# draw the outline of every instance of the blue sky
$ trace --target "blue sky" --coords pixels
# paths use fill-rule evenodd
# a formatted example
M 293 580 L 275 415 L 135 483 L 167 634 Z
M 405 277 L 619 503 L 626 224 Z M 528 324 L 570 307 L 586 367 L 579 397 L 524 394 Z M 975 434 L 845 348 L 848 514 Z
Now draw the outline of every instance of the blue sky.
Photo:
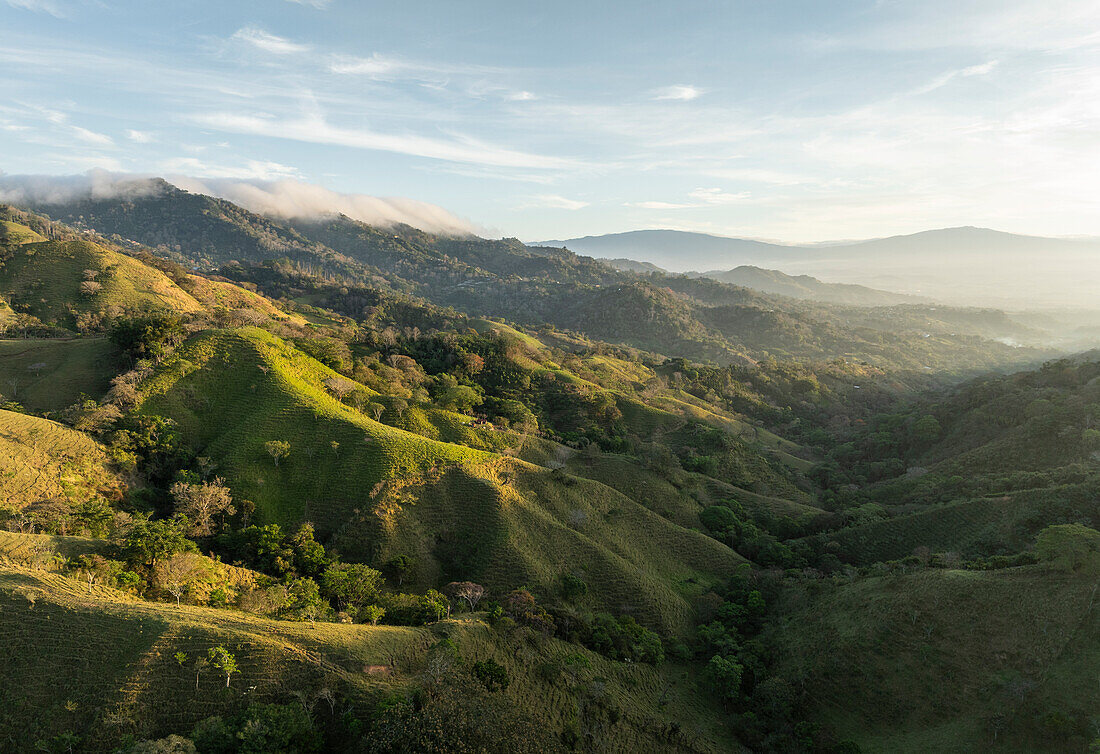
M 878 236 L 953 225 L 979 225 L 1040 235 L 1100 234 L 1100 4 L 1094 0 L 750 2 L 356 2 L 344 0 L 161 3 L 117 0 L 0 0 L 0 170 L 7 174 L 72 174 L 92 170 L 191 177 L 190 184 L 237 197 L 254 184 L 266 185 L 268 199 L 361 208 L 371 201 L 336 194 L 403 197 L 436 205 L 485 233 L 534 240 L 659 227 L 798 241 Z

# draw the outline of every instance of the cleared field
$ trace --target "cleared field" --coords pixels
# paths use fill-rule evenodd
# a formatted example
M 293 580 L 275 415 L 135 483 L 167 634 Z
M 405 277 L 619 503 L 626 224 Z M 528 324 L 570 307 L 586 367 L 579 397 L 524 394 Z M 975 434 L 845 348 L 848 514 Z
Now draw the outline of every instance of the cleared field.
M 18 401 L 30 410 L 42 412 L 61 410 L 77 402 L 83 394 L 98 400 L 108 391 L 110 379 L 119 372 L 114 360 L 115 349 L 106 338 L 81 338 L 77 339 L 36 339 L 0 340 L 0 393 L 6 398 Z
M 504 693 L 509 705 L 532 711 L 540 724 L 557 733 L 569 727 L 596 728 L 609 751 L 728 751 L 728 736 L 714 722 L 717 711 L 681 666 L 614 663 L 580 647 L 522 631 L 497 631 L 467 615 L 422 628 L 271 621 L 236 611 L 142 602 L 117 591 L 88 585 L 57 574 L 10 565 L 0 567 L 0 629 L 7 638 L 0 651 L 0 739 L 19 750 L 32 750 L 36 741 L 71 731 L 81 739 L 76 751 L 102 751 L 127 733 L 140 738 L 187 732 L 196 721 L 213 714 L 229 714 L 254 701 L 300 702 L 312 708 L 329 689 L 369 707 L 371 697 L 424 681 L 429 648 L 445 636 L 458 645 L 462 664 L 492 658 L 505 667 L 512 682 Z M 195 660 L 216 644 L 233 651 L 241 670 L 228 689 L 217 671 L 196 668 Z M 669 738 L 669 720 L 692 720 L 676 738 Z M 187 655 L 182 664 L 174 657 L 178 651 Z M 607 721 L 607 710 L 615 710 L 614 722 Z
M 1032 544 L 1037 533 L 1047 525 L 1080 522 L 1094 527 L 1100 525 L 1100 502 L 1090 485 L 1071 485 L 1062 487 L 1022 492 L 995 498 L 983 498 L 930 508 L 920 512 L 806 538 L 801 540 L 817 550 L 834 541 L 840 548 L 837 554 L 845 561 L 860 565 L 906 557 L 918 547 L 929 547 L 933 552 L 954 551 L 966 556 L 1019 552 Z
M 780 672 L 788 681 L 801 684 L 812 719 L 826 723 L 842 737 L 856 741 L 864 752 L 1084 752 L 1096 734 L 1091 723 L 1100 700 L 1100 615 L 1096 614 L 1096 574 L 1064 574 L 1039 565 L 990 572 L 926 570 L 906 575 L 865 578 L 850 584 L 820 584 L 787 593 L 784 620 L 767 639 L 780 655 Z
M 157 310 L 192 312 L 201 310 L 202 306 L 160 271 L 129 257 L 91 242 L 81 241 L 50 241 L 18 244 L 0 269 L 0 293 L 16 308 L 21 307 L 44 321 L 72 326 L 78 324 L 79 316 L 92 317 L 113 313 L 136 313 Z
M 82 433 L 46 419 L 0 410 L 0 506 L 18 510 L 32 503 L 58 498 L 80 502 L 118 488 L 122 483 L 108 467 L 106 455 L 95 441 Z

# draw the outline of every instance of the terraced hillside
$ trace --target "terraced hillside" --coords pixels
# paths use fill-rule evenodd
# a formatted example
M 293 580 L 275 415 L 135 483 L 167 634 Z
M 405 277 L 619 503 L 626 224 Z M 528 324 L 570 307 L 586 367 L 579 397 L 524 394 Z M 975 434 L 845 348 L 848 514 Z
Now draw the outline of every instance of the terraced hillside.
M 0 293 L 16 310 L 26 312 L 46 322 L 65 326 L 86 328 L 106 317 L 152 311 L 195 312 L 201 310 L 201 305 L 160 271 L 122 254 L 86 240 L 27 242 L 5 247 L 0 275 Z
M 114 347 L 107 338 L 88 338 L 74 339 L 34 339 L 0 340 L 0 392 L 5 398 L 16 401 L 32 411 L 55 412 L 77 403 L 83 396 L 99 399 L 107 392 L 111 378 L 119 371 Z
M 1091 723 L 1100 697 L 1095 678 L 1100 670 L 1100 616 L 1096 606 L 1097 581 L 1094 573 L 1065 574 L 1042 565 L 992 571 L 926 570 L 911 574 L 863 578 L 851 584 L 809 584 L 789 592 L 780 623 L 767 639 L 780 655 L 779 673 L 784 685 L 781 692 L 796 695 L 813 715 L 867 752 L 1085 751 L 1096 735 Z
M 30 505 L 57 500 L 69 500 L 76 503 L 95 497 L 118 495 L 125 484 L 109 466 L 107 455 L 97 443 L 85 434 L 46 419 L 0 410 L 0 506 L 10 511 L 20 511 Z
M 716 724 L 716 711 L 677 666 L 654 667 L 613 662 L 570 643 L 495 630 L 469 617 L 458 617 L 422 628 L 298 623 L 261 619 L 241 612 L 143 602 L 125 594 L 10 561 L 0 560 L 0 631 L 10 639 L 0 651 L 0 742 L 14 750 L 30 750 L 37 741 L 52 741 L 69 733 L 80 750 L 100 751 L 126 735 L 149 739 L 187 730 L 210 714 L 229 715 L 251 703 L 292 701 L 313 709 L 320 718 L 344 713 L 343 707 L 330 707 L 326 700 L 346 700 L 357 707 L 369 706 L 423 683 L 430 689 L 424 703 L 448 705 L 446 685 L 466 678 L 464 696 L 475 704 L 487 704 L 499 725 L 521 710 L 532 717 L 525 744 L 533 751 L 563 751 L 564 732 L 615 750 L 726 751 L 728 735 Z M 488 697 L 466 673 L 474 660 L 499 662 L 511 679 L 506 689 Z M 224 646 L 235 654 L 240 671 L 228 685 L 216 669 L 195 664 L 212 646 Z M 431 648 L 446 637 L 455 645 L 457 655 L 440 654 Z M 684 727 L 668 727 L 674 719 L 693 721 Z
M 310 520 L 324 536 L 337 534 L 339 549 L 356 559 L 379 563 L 396 554 L 417 554 L 420 565 L 414 578 L 425 585 L 456 578 L 476 578 L 499 588 L 528 584 L 552 590 L 561 574 L 577 570 L 600 585 L 600 602 L 611 607 L 629 606 L 652 624 L 674 631 L 686 630 L 691 615 L 687 600 L 702 585 L 731 572 L 741 559 L 728 548 L 698 532 L 682 528 L 602 484 L 568 477 L 538 466 L 470 447 L 475 444 L 508 446 L 508 434 L 466 427 L 457 416 L 429 408 L 424 414 L 449 442 L 434 440 L 381 423 L 326 393 L 325 381 L 336 374 L 265 331 L 249 328 L 231 331 L 209 331 L 184 344 L 143 386 L 142 412 L 174 418 L 196 453 L 216 459 L 237 498 L 254 501 L 259 519 L 286 525 Z M 264 447 L 269 441 L 289 442 L 289 454 L 277 463 Z M 395 406 L 360 386 L 368 399 L 386 406 L 379 418 L 396 416 Z

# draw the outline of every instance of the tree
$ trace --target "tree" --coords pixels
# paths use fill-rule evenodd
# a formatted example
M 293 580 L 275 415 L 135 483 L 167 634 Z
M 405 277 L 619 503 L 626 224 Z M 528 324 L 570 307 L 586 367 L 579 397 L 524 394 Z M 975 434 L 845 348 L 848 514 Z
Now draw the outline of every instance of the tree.
M 743 666 L 732 659 L 719 655 L 714 655 L 708 663 L 706 673 L 714 688 L 723 698 L 732 701 L 739 698 L 743 671 Z
M 123 544 L 123 551 L 129 560 L 147 566 L 154 567 L 160 560 L 182 552 L 192 552 L 197 550 L 195 544 L 185 536 L 185 530 L 188 524 L 185 518 L 173 519 L 151 520 L 143 516 L 136 516 Z
M 484 595 L 485 591 L 484 587 L 473 582 L 452 582 L 444 587 L 444 593 L 454 599 L 460 599 L 466 602 L 471 610 L 475 609 L 478 603 Z
M 485 687 L 489 692 L 506 690 L 510 682 L 509 675 L 504 667 L 492 659 L 475 662 L 472 667 L 472 673 Z
M 103 287 L 101 283 L 91 280 L 86 280 L 81 282 L 79 287 L 81 294 L 91 297 L 98 293 Z
M 349 607 L 358 608 L 376 597 L 382 582 L 382 573 L 363 564 L 353 564 L 334 563 L 327 567 L 322 576 L 321 585 L 327 595 L 336 600 L 338 609 L 345 610 Z
M 920 444 L 927 444 L 933 442 L 939 438 L 942 432 L 941 426 L 938 420 L 932 415 L 923 415 L 913 426 L 913 438 Z
M 383 565 L 383 572 L 387 577 L 395 580 L 399 587 L 402 583 L 404 578 L 408 575 L 412 568 L 413 564 L 413 559 L 406 555 L 402 554 L 394 557 L 387 561 Z
M 110 340 L 133 359 L 149 358 L 158 359 L 164 356 L 184 338 L 185 334 L 181 319 L 173 314 L 152 314 L 147 316 L 131 319 L 124 319 L 117 321 L 110 333 Z
M 380 420 L 386 409 L 385 405 L 379 402 L 371 402 L 369 405 L 369 412 L 372 418 L 376 421 Z
M 175 597 L 179 606 L 182 595 L 194 583 L 209 575 L 209 569 L 204 560 L 198 555 L 194 553 L 179 553 L 159 561 L 154 568 L 153 575 L 153 581 L 154 585 Z
M 372 625 L 376 625 L 386 614 L 386 609 L 379 605 L 366 605 L 359 610 L 359 617 Z
M 180 482 L 175 483 L 170 490 L 174 500 L 176 513 L 185 516 L 191 523 L 190 534 L 194 536 L 209 536 L 215 533 L 215 519 L 234 514 L 236 510 L 232 503 L 231 491 L 225 487 L 222 478 L 216 478 L 210 482 L 195 484 Z
M 196 754 L 198 750 L 193 741 L 174 734 L 162 739 L 141 741 L 135 744 L 130 748 L 125 750 L 125 754 Z
M 280 459 L 285 458 L 290 454 L 290 445 L 287 441 L 273 440 L 265 443 L 264 447 L 268 454 L 273 457 L 276 468 L 279 464 Z
M 219 645 L 209 649 L 207 655 L 207 660 L 211 666 L 215 667 L 225 674 L 226 680 L 226 687 L 229 688 L 231 676 L 239 671 L 236 659 L 225 647 Z
M 351 380 L 337 375 L 327 378 L 324 382 L 325 387 L 341 402 L 351 393 L 357 388 L 357 384 Z
M 1078 523 L 1048 526 L 1039 533 L 1036 542 L 1035 550 L 1041 559 L 1051 562 L 1060 569 L 1069 572 L 1100 564 L 1100 531 L 1090 528 Z
M 317 582 L 310 578 L 300 578 L 292 581 L 287 590 L 287 601 L 281 612 L 285 617 L 301 620 L 307 620 L 312 623 L 325 611 L 325 604 L 321 596 Z

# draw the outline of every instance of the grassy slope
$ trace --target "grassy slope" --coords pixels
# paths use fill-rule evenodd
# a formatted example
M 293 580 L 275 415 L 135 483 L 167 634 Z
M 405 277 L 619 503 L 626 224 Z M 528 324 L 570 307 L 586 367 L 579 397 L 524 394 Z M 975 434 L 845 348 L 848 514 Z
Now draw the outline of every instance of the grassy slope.
M 0 221 L 0 243 L 18 245 L 28 243 L 35 243 L 47 240 L 38 233 L 25 225 L 9 221 Z
M 97 443 L 85 434 L 48 420 L 0 410 L 0 505 L 20 509 L 28 504 L 53 498 L 70 496 L 75 500 L 83 500 L 120 486 L 121 482 L 107 466 L 107 457 Z
M 47 322 L 67 322 L 71 310 L 77 312 L 105 312 L 110 307 L 117 307 L 128 313 L 156 310 L 189 312 L 201 310 L 201 305 L 161 272 L 127 256 L 90 242 L 80 241 L 25 243 L 14 248 L 11 256 L 0 269 L 0 293 L 11 302 L 28 305 L 30 313 Z M 82 294 L 80 288 L 86 270 L 97 270 L 95 281 L 103 286 L 95 295 Z
M 733 551 L 700 533 L 680 527 L 603 484 L 553 473 L 518 460 L 500 460 L 448 471 L 420 483 L 395 485 L 342 529 L 336 545 L 351 557 L 370 560 L 372 553 L 379 561 L 398 553 L 413 554 L 417 563 L 412 579 L 426 585 L 456 579 L 472 579 L 486 584 L 496 597 L 517 585 L 526 585 L 542 595 L 555 593 L 559 576 L 570 572 L 588 582 L 594 608 L 634 614 L 641 622 L 680 634 L 689 628 L 692 617 L 690 599 L 728 574 L 742 561 Z
M 66 339 L 40 339 L 0 340 L 0 394 L 17 401 L 32 411 L 58 411 L 76 403 L 83 394 L 99 399 L 107 392 L 110 380 L 118 371 L 113 362 L 114 348 L 106 338 Z M 45 365 L 35 369 L 29 368 L 37 365 Z M 16 380 L 14 389 L 11 380 Z
M 547 591 L 566 570 L 579 569 L 588 574 L 605 607 L 629 606 L 652 624 L 676 631 L 686 629 L 691 614 L 683 592 L 695 588 L 685 584 L 727 574 L 741 561 L 734 552 L 697 532 L 685 530 L 602 484 L 553 476 L 548 469 L 450 442 L 441 442 L 381 424 L 328 396 L 321 385 L 331 371 L 277 338 L 261 330 L 248 328 L 234 331 L 209 331 L 187 342 L 146 384 L 142 411 L 175 417 L 197 452 L 215 458 L 237 497 L 254 500 L 260 519 L 286 524 L 310 519 L 323 535 L 336 534 L 345 553 L 373 562 L 400 551 L 419 554 L 418 578 L 432 584 L 441 576 L 479 578 L 500 589 L 524 583 Z M 430 429 L 443 426 L 452 440 L 478 442 L 499 436 L 505 445 L 514 439 L 503 433 L 447 425 L 447 412 L 423 411 Z M 277 468 L 262 446 L 274 438 L 291 442 L 291 454 Z
M 272 319 L 282 320 L 296 324 L 305 324 L 307 320 L 300 315 L 288 313 L 280 309 L 265 297 L 238 285 L 224 280 L 191 275 L 188 279 L 187 292 L 208 310 L 213 311 L 220 309 L 232 310 L 251 309 Z
M 716 721 L 721 718 L 682 667 L 613 663 L 577 646 L 526 634 L 497 631 L 464 616 L 425 628 L 297 623 L 267 620 L 239 612 L 138 601 L 122 593 L 0 560 L 0 631 L 11 640 L 0 651 L 0 745 L 27 751 L 37 739 L 73 730 L 84 738 L 83 750 L 97 751 L 126 732 L 149 738 L 187 730 L 206 715 L 230 713 L 253 701 L 302 701 L 312 705 L 323 687 L 357 696 L 407 687 L 425 675 L 428 648 L 445 635 L 457 643 L 464 661 L 492 658 L 506 667 L 512 682 L 505 693 L 510 703 L 529 712 L 556 734 L 572 722 L 603 725 L 599 735 L 610 751 L 725 751 L 731 743 Z M 193 660 L 218 643 L 234 651 L 241 669 L 228 690 L 214 671 L 203 671 L 196 692 Z M 583 720 L 593 692 L 623 715 L 618 723 Z M 670 720 L 684 721 L 685 745 L 672 746 L 663 735 Z M 573 681 L 550 671 L 564 669 L 568 657 L 584 658 Z M 181 650 L 189 656 L 185 667 L 180 667 L 173 655 Z M 367 672 L 369 666 L 381 667 L 384 672 Z
M 846 586 L 820 584 L 820 594 L 789 593 L 783 626 L 770 637 L 782 653 L 781 673 L 804 684 L 813 718 L 830 725 L 841 737 L 852 737 L 867 752 L 1084 751 L 1094 735 L 1089 721 L 1100 701 L 1100 691 L 1095 680 L 1100 670 L 1100 618 L 1095 607 L 1096 575 L 1065 575 L 1041 565 L 988 572 L 927 570 L 903 576 L 865 578 Z M 1066 714 L 1072 722 L 1053 726 L 1044 720 L 1051 709 Z
M 982 498 L 929 508 L 920 512 L 806 538 L 805 542 L 820 548 L 833 541 L 839 545 L 838 555 L 848 562 L 864 565 L 879 561 L 898 559 L 911 555 L 916 547 L 929 547 L 932 552 L 956 551 L 965 556 L 1018 552 L 1028 548 L 1039 531 L 1047 525 L 1077 522 L 1100 527 L 1100 502 L 1089 485 L 1066 485 L 1061 487 L 1025 491 L 999 497 Z
M 142 406 L 144 412 L 172 416 L 182 427 L 186 438 L 198 452 L 219 460 L 219 472 L 231 479 L 238 496 L 254 500 L 263 519 L 284 524 L 309 519 L 326 531 L 340 524 L 381 479 L 424 473 L 436 464 L 477 461 L 489 457 L 483 452 L 419 437 L 374 421 L 327 395 L 322 382 L 336 374 L 277 337 L 256 328 L 229 331 L 207 331 L 184 344 L 142 388 L 147 397 Z M 283 440 L 291 444 L 290 456 L 276 466 L 264 448 L 266 441 Z M 331 442 L 340 443 L 334 452 Z

